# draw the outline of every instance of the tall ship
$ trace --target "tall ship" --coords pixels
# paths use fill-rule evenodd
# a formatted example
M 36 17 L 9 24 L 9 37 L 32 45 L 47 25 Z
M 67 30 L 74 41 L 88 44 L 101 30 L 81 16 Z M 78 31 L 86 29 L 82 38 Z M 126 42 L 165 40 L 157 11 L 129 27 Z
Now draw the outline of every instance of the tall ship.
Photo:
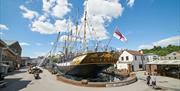
M 98 75 L 103 70 L 107 69 L 109 66 L 114 65 L 117 61 L 119 57 L 119 54 L 116 52 L 112 50 L 109 50 L 108 47 L 109 44 L 103 48 L 99 46 L 99 42 L 96 36 L 96 35 L 95 31 L 89 30 L 87 29 L 90 29 L 88 23 L 89 25 L 88 19 L 89 19 L 87 14 L 87 0 L 86 2 L 86 7 L 84 12 L 84 16 L 81 26 L 82 24 L 82 28 L 80 29 L 78 29 L 78 22 L 76 22 L 76 26 L 75 30 L 74 30 L 70 28 L 71 26 L 72 25 L 68 24 L 68 28 L 67 30 L 69 31 L 61 44 L 56 43 L 59 41 L 60 37 L 65 36 L 63 35 L 61 36 L 59 32 L 56 42 L 54 44 L 54 49 L 52 50 L 58 50 L 56 49 L 59 45 L 63 45 L 63 47 L 61 51 L 57 51 L 60 53 L 55 55 L 59 55 L 58 61 L 55 64 L 58 70 L 66 75 L 68 75 L 82 77 L 86 78 L 87 77 L 94 77 Z M 96 42 L 91 42 L 87 39 L 88 33 L 92 35 L 93 35 L 94 38 Z M 88 43 L 95 43 L 95 46 L 90 48 L 89 46 L 90 44 Z

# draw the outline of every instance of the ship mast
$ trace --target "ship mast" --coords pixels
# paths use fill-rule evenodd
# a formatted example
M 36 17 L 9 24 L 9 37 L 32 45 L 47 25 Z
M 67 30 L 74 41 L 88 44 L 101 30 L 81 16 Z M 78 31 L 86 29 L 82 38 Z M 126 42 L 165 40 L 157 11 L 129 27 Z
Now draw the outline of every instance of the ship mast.
M 85 13 L 84 22 L 84 38 L 83 36 L 84 39 L 82 45 L 83 43 L 82 48 L 83 46 L 83 51 L 84 49 L 86 53 L 88 49 L 88 44 L 86 38 L 86 33 L 87 19 L 87 4 L 88 0 L 86 0 L 85 9 L 84 15 Z
M 75 36 L 77 36 L 79 36 L 80 31 L 79 33 L 78 30 L 78 19 L 79 9 L 77 9 L 76 22 L 76 29 Z M 76 50 L 75 48 L 75 52 L 77 53 L 78 52 L 77 39 L 77 37 L 75 39 Z M 80 41 L 81 41 L 81 40 L 80 39 Z
M 68 39 L 64 38 L 65 42 L 64 43 L 64 50 L 65 58 L 67 58 L 68 52 L 67 44 L 67 40 Z
M 68 55 L 68 51 L 69 45 L 68 47 L 69 43 L 68 45 L 69 41 L 69 28 L 70 30 L 69 26 L 70 28 L 69 23 L 69 19 L 68 22 L 68 26 L 67 24 L 68 29 L 67 27 L 67 34 L 68 32 L 67 37 L 64 37 L 64 49 L 65 59 L 67 59 Z
M 58 36 L 57 36 L 56 40 L 53 45 L 52 50 L 51 52 L 54 53 L 58 52 L 56 51 L 57 49 L 58 44 L 60 36 L 60 32 L 58 32 Z M 51 53 L 51 55 L 52 55 L 52 54 Z M 54 55 L 54 54 L 53 53 L 53 55 Z
M 69 50 L 70 55 L 72 52 L 73 45 L 70 44 L 73 42 L 73 38 L 72 34 L 73 36 L 72 32 L 73 34 L 72 30 L 72 26 L 70 21 L 69 19 L 70 26 L 69 24 L 70 30 L 69 28 L 70 31 L 69 37 L 70 36 L 69 42 L 70 40 L 69 47 L 70 49 Z

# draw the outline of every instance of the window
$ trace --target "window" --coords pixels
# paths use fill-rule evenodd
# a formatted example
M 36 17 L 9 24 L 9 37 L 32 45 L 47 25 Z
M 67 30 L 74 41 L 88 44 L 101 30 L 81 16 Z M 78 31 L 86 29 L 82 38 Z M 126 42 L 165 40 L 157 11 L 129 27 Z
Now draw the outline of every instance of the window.
M 176 53 L 173 53 L 173 55 L 176 55 Z
M 124 59 L 124 57 L 121 57 L 122 62 Z
M 126 56 L 126 60 L 129 60 L 129 58 L 130 57 Z
M 168 58 L 171 59 L 171 57 Z
M 142 68 L 142 64 L 139 64 L 139 68 Z
M 149 58 L 146 59 L 149 61 Z
M 135 60 L 137 60 L 137 56 L 135 56 Z

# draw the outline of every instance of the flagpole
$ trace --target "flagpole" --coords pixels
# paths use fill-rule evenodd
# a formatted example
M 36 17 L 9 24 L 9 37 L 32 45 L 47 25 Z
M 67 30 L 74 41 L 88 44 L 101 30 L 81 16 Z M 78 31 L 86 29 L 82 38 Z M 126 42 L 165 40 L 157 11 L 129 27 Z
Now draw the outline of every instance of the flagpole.
M 116 28 L 115 28 L 111 37 L 108 42 L 107 47 L 106 45 L 105 51 L 107 51 L 107 49 L 113 37 L 113 35 L 115 31 L 118 27 L 116 25 Z

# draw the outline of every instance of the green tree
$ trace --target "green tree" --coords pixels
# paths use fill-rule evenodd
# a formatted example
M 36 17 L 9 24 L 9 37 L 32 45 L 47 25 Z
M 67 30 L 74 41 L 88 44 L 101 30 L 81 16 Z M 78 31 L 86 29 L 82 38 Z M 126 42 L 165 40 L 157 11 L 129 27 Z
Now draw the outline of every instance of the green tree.
M 145 54 L 150 53 L 156 54 L 162 56 L 164 56 L 170 53 L 175 51 L 179 51 L 180 53 L 180 46 L 170 45 L 166 46 L 168 47 L 155 46 L 151 49 L 141 49 L 143 50 Z

